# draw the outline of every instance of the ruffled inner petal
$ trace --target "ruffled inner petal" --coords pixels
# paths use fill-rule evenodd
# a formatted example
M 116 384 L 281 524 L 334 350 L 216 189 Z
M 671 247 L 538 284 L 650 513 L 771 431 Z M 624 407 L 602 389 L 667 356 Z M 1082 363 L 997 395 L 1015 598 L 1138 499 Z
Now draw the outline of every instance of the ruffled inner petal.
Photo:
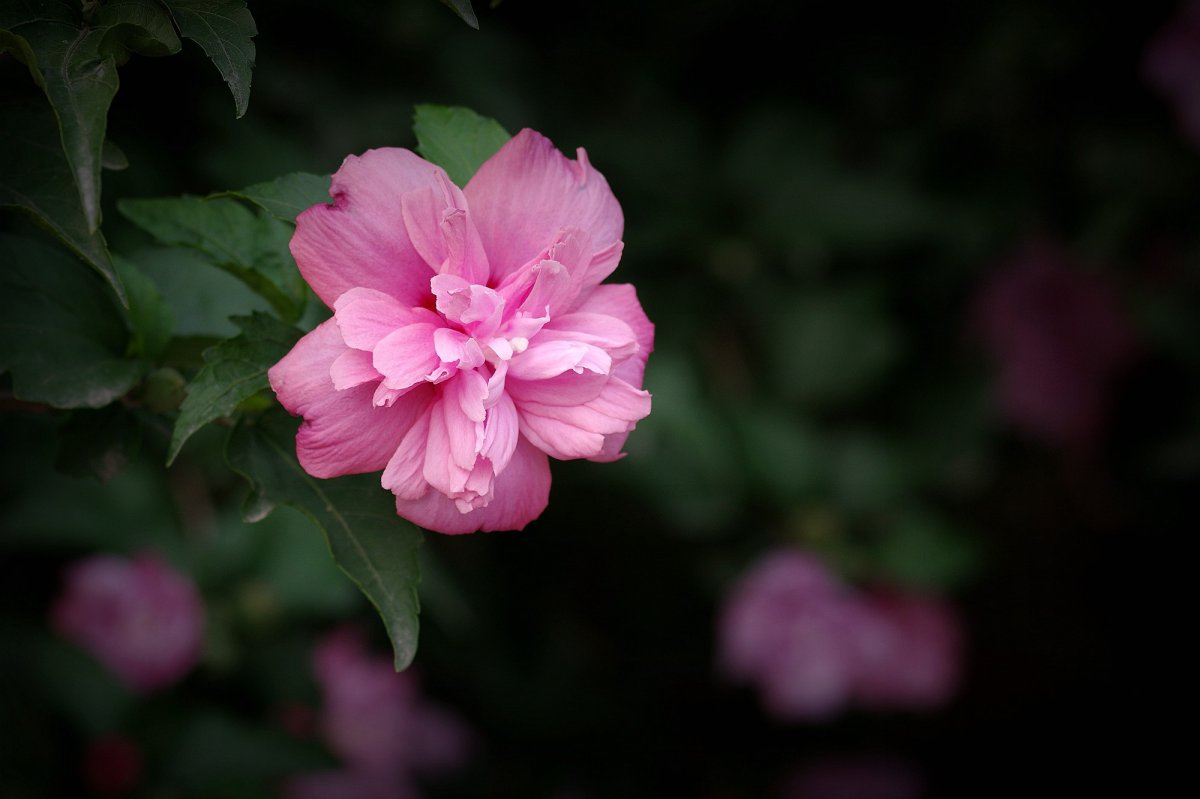
M 542 342 L 540 338 L 526 350 L 510 361 L 509 377 L 525 381 L 538 381 L 555 377 L 569 371 L 580 375 L 585 371 L 599 374 L 607 374 L 612 366 L 612 358 L 601 348 L 576 340 L 553 340 Z
M 396 329 L 415 324 L 435 324 L 439 322 L 436 315 L 424 308 L 406 306 L 395 298 L 379 291 L 360 287 L 351 289 L 339 297 L 334 304 L 335 320 L 346 344 L 359 350 L 373 350 L 380 341 Z
M 442 169 L 402 148 L 373 149 L 360 156 L 348 156 L 332 179 L 330 192 L 335 204 L 314 206 L 298 215 L 296 230 L 289 246 L 303 277 L 325 304 L 332 308 L 338 297 L 357 286 L 384 292 L 411 306 L 419 305 L 426 295 L 432 270 L 416 251 L 402 223 L 401 197 L 411 191 L 440 186 L 446 175 Z
M 440 365 L 434 346 L 434 334 L 437 328 L 431 324 L 416 324 L 400 328 L 391 332 L 376 345 L 373 356 L 373 365 L 384 377 L 384 385 L 391 389 L 401 390 L 417 384 L 422 381 Z
M 551 478 L 547 456 L 525 440 L 519 440 L 507 468 L 494 480 L 492 500 L 484 507 L 463 514 L 456 502 L 438 491 L 430 491 L 414 501 L 397 497 L 397 513 L 426 529 L 448 534 L 460 534 L 478 531 L 521 530 L 542 513 L 548 502 Z
M 330 368 L 330 375 L 335 389 L 339 391 L 354 387 L 366 382 L 379 380 L 383 376 L 374 368 L 372 353 L 357 349 L 348 349 L 333 361 Z
M 591 248 L 600 252 L 622 238 L 623 216 L 619 205 L 603 176 L 591 166 L 584 151 L 578 149 L 576 161 L 568 160 L 548 139 L 527 128 L 509 141 L 479 169 L 464 190 L 473 218 L 490 261 L 492 284 L 497 285 L 536 256 L 552 241 L 559 230 L 569 227 L 588 232 L 591 237 Z

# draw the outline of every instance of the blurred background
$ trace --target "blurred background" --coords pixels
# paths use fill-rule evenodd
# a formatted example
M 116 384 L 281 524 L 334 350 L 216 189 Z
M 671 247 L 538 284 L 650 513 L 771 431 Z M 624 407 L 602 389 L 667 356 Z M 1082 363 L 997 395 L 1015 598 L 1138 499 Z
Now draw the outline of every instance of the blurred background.
M 550 509 L 524 532 L 424 539 L 421 644 L 413 670 L 391 679 L 384 631 L 366 602 L 332 564 L 318 530 L 286 509 L 253 526 L 239 520 L 245 485 L 223 465 L 221 428 L 203 430 L 169 471 L 161 469 L 169 430 L 149 430 L 107 483 L 57 470 L 66 416 L 13 406 L 0 415 L 0 669 L 0 787 L 5 796 L 257 797 L 278 796 L 760 797 L 873 799 L 1077 790 L 1147 777 L 1133 751 L 1142 717 L 1177 697 L 1166 617 L 1178 604 L 1177 543 L 1193 532 L 1200 465 L 1200 8 L 1172 2 L 1132 4 L 1111 16 L 1084 2 L 866 5 L 793 2 L 478 2 L 479 32 L 434 0 L 249 0 L 259 31 L 250 111 L 238 121 L 227 90 L 196 46 L 173 59 L 135 58 L 124 66 L 108 129 L 131 166 L 105 175 L 105 231 L 115 252 L 152 246 L 116 212 L 115 200 L 235 189 L 293 171 L 331 173 L 345 155 L 380 146 L 411 146 L 414 103 L 466 105 L 509 129 L 537 128 L 568 153 L 583 145 L 624 206 L 626 251 L 613 281 L 634 283 L 658 334 L 645 379 L 655 403 L 618 464 L 556 463 Z M 225 273 L 166 264 L 149 274 L 175 310 L 177 334 L 232 335 L 227 317 L 261 303 Z M 158 609 L 90 642 L 71 608 L 104 581 Z M 122 634 L 165 662 L 150 674 L 110 650 Z M 199 644 L 163 633 L 203 616 Z M 369 740 L 400 742 L 372 754 Z

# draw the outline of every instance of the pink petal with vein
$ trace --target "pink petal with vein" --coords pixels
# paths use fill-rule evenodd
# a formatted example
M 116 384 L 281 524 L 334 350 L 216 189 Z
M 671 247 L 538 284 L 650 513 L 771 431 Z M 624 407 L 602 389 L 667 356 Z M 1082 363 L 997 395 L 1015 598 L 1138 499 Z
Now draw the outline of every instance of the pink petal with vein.
M 373 365 L 384 377 L 384 385 L 389 388 L 401 390 L 419 383 L 440 364 L 435 350 L 434 337 L 437 327 L 431 324 L 417 324 L 402 327 L 392 331 L 376 345 L 373 355 Z
M 397 328 L 413 324 L 430 324 L 439 323 L 437 316 L 424 308 L 409 307 L 387 294 L 368 288 L 353 288 L 341 295 L 334 304 L 335 318 L 344 341 L 349 346 L 363 350 L 372 350 L 385 337 Z
M 459 534 L 480 531 L 520 530 L 540 515 L 548 503 L 550 484 L 550 474 L 547 456 L 522 439 L 518 443 L 506 470 L 494 480 L 494 499 L 486 506 L 464 514 L 457 509 L 454 501 L 436 491 L 430 491 L 418 500 L 397 499 L 397 510 L 400 515 L 425 528 L 449 534 Z
M 414 307 L 428 294 L 428 281 L 433 271 L 414 248 L 402 222 L 402 198 L 405 193 L 439 186 L 445 171 L 402 148 L 382 148 L 346 158 L 333 178 L 330 192 L 335 204 L 314 206 L 297 216 L 297 226 L 290 247 L 302 275 L 326 305 L 332 307 L 339 296 L 354 287 L 367 287 L 389 294 Z
M 623 216 L 619 205 L 603 176 L 590 165 L 583 149 L 578 150 L 578 161 L 568 160 L 541 134 L 525 128 L 478 169 L 464 190 L 475 223 L 489 258 L 493 283 L 501 282 L 508 274 L 522 266 L 553 241 L 558 230 L 571 227 L 588 231 L 593 250 L 602 250 L 622 238 Z
M 332 362 L 347 350 L 334 321 L 326 321 L 302 338 L 288 355 L 268 371 L 269 381 L 284 408 L 290 413 L 305 417 L 297 437 L 297 452 L 301 465 L 313 476 L 325 478 L 381 470 L 385 465 L 427 400 L 426 396 L 415 392 L 399 399 L 390 407 L 377 407 L 371 402 L 376 386 L 365 384 L 342 391 L 335 390 L 330 374 Z

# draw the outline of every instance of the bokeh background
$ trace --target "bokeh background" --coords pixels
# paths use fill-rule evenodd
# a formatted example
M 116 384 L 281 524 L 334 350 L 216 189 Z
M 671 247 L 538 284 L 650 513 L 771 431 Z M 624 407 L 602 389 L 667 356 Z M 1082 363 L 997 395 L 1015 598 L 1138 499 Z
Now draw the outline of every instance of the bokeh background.
M 476 32 L 434 0 L 250 0 L 259 31 L 250 111 L 240 120 L 210 64 L 192 44 L 176 59 L 133 58 L 123 69 L 108 128 L 131 167 L 105 175 L 106 231 L 114 251 L 151 247 L 115 210 L 117 198 L 213 193 L 297 171 L 331 173 L 345 155 L 378 146 L 413 146 L 413 104 L 467 105 L 513 131 L 535 127 L 569 153 L 583 145 L 625 208 L 627 249 L 614 280 L 633 282 L 658 334 L 645 381 L 655 403 L 618 464 L 556 463 L 550 509 L 524 532 L 425 539 L 421 649 L 402 692 L 378 676 L 387 641 L 368 604 L 330 562 L 318 530 L 287 509 L 254 526 L 239 520 L 245 485 L 223 465 L 219 426 L 199 434 L 169 471 L 160 468 L 169 431 L 146 429 L 138 453 L 106 483 L 54 469 L 64 416 L 6 401 L 0 419 L 0 669 L 0 792 L 7 796 L 265 797 L 302 790 L 295 775 L 346 766 L 329 728 L 337 678 L 319 674 L 313 652 L 342 648 L 354 686 L 381 685 L 349 718 L 386 726 L 402 715 L 410 738 L 444 741 L 415 783 L 309 788 L 310 796 L 735 797 L 854 798 L 987 795 L 1086 789 L 1144 775 L 1133 752 L 1143 716 L 1177 696 L 1168 665 L 1185 634 L 1160 621 L 1178 604 L 1177 551 L 1195 529 L 1200 452 L 1200 227 L 1200 27 L 1177 2 L 1136 3 L 1108 16 L 1089 3 L 843 4 L 795 2 L 575 3 L 511 0 L 480 8 Z M 918 701 L 837 700 L 824 712 L 780 711 L 756 681 L 730 675 L 718 619 L 763 556 L 802 552 L 855 597 L 916 596 L 952 618 L 953 638 L 903 641 L 900 651 L 935 647 L 946 683 Z M 129 555 L 151 550 L 198 588 L 208 625 L 196 664 L 164 688 L 139 692 L 51 627 L 68 565 L 101 552 Z M 175 310 L 177 333 L 231 335 L 227 318 L 261 302 L 221 272 L 164 267 L 150 274 Z M 389 703 L 397 709 L 376 723 L 368 708 Z

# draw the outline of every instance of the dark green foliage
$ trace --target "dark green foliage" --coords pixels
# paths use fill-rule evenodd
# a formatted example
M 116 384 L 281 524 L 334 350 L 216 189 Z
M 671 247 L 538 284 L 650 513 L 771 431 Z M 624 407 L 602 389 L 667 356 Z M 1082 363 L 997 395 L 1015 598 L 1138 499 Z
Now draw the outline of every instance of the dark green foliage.
M 265 314 L 257 313 L 249 317 L 235 317 L 234 321 L 243 331 L 241 335 L 222 342 L 204 352 L 205 364 L 190 383 L 175 424 L 167 454 L 167 465 L 173 462 L 185 442 L 199 429 L 210 422 L 232 414 L 241 403 L 268 388 L 267 370 L 287 353 L 299 338 L 299 331 Z
M 383 489 L 375 475 L 361 475 L 321 480 L 307 474 L 295 458 L 295 436 L 298 422 L 279 409 L 255 418 L 243 418 L 228 440 L 227 457 L 232 468 L 250 481 L 253 490 L 244 510 L 248 521 L 264 518 L 276 505 L 288 505 L 302 511 L 325 532 L 334 560 L 364 593 L 382 616 L 393 646 L 395 669 L 402 670 L 411 662 L 417 647 L 419 601 L 418 595 L 419 569 L 416 551 L 422 540 L 419 529 L 396 516 L 392 495 Z
M 414 116 L 413 129 L 418 141 L 417 150 L 424 158 L 444 168 L 452 181 L 460 187 L 464 187 L 480 166 L 512 137 L 495 120 L 481 116 L 468 108 L 427 105 L 417 105 Z
M 181 197 L 171 198 L 121 201 L 118 205 L 120 212 L 164 245 L 185 247 L 203 253 L 216 266 L 232 274 L 269 302 L 282 318 L 294 322 L 300 318 L 309 292 L 287 248 L 293 227 L 272 216 L 252 211 L 236 199 Z
M 213 62 L 229 87 L 235 102 L 237 117 L 243 116 L 248 106 L 252 73 L 255 61 L 255 46 L 251 40 L 257 33 L 255 22 L 246 6 L 245 0 L 163 0 L 173 16 L 181 34 L 198 43 Z
M 120 313 L 98 280 L 79 266 L 67 253 L 31 239 L 0 235 L 0 330 L 0 371 L 12 371 L 14 395 L 22 400 L 44 403 L 60 408 L 103 407 L 124 395 L 137 383 L 143 372 L 140 362 L 125 357 L 129 335 Z

